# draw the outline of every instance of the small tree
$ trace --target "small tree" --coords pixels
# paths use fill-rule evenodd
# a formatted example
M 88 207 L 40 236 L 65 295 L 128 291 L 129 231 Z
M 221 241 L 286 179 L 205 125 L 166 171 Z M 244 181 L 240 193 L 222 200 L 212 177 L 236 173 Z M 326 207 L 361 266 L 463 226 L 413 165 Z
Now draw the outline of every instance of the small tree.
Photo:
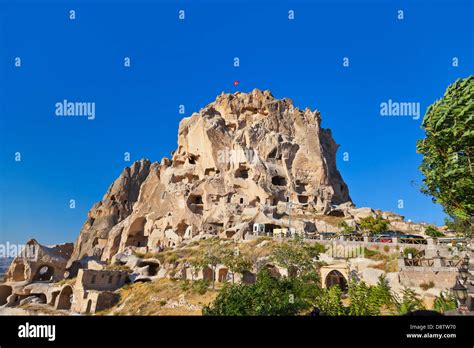
M 474 220 L 473 218 L 467 219 L 463 219 L 456 217 L 451 218 L 453 219 L 445 219 L 445 223 L 449 229 L 450 229 L 456 232 L 456 234 L 469 238 L 472 238 L 474 235 Z
M 236 251 L 228 250 L 225 254 L 222 259 L 223 263 L 228 267 L 232 274 L 232 283 L 235 283 L 235 273 L 239 273 L 241 274 L 245 271 L 250 270 L 252 266 L 252 262 L 247 258 Z
M 383 219 L 380 215 L 375 218 L 373 216 L 369 216 L 360 220 L 360 228 L 365 231 L 372 234 L 379 234 L 387 231 L 390 222 L 387 219 Z
M 212 270 L 213 277 L 212 282 L 212 286 L 213 290 L 215 288 L 216 272 L 216 268 L 219 263 L 221 263 L 221 259 L 220 256 L 215 253 L 211 252 L 207 252 L 199 262 L 200 266 L 200 268 L 203 268 L 211 266 Z
M 292 276 L 300 276 L 317 271 L 317 261 L 320 253 L 325 251 L 325 247 L 319 243 L 311 244 L 297 240 L 292 240 L 281 244 L 280 244 L 275 247 L 272 254 L 271 259 L 280 266 L 286 268 Z
M 331 286 L 333 287 L 321 289 L 315 301 L 315 306 L 319 308 L 322 314 L 328 316 L 339 316 L 346 315 L 347 313 L 346 309 L 343 305 L 341 300 L 342 292 L 340 286 Z
M 418 310 L 424 310 L 425 308 L 422 301 L 417 295 L 414 290 L 408 288 L 404 288 L 402 292 L 402 298 L 397 304 L 398 314 L 403 315 Z
M 431 226 L 428 226 L 425 231 L 425 234 L 428 236 L 435 238 L 440 237 L 444 237 L 445 235 L 441 232 L 435 228 Z
M 346 221 L 342 221 L 338 226 L 339 227 L 342 229 L 342 233 L 345 234 L 349 234 L 354 233 L 355 229 L 352 227 L 348 225 Z
M 452 310 L 457 308 L 457 302 L 454 296 L 447 291 L 442 291 L 435 299 L 433 307 L 435 310 L 441 313 L 445 313 L 447 311 Z

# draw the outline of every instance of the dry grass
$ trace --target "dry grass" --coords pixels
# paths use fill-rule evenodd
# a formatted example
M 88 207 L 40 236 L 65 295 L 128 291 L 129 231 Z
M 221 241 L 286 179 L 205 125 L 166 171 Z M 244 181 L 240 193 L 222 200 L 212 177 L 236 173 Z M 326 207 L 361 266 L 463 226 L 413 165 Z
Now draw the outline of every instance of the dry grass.
M 148 283 L 135 283 L 124 287 L 118 291 L 120 298 L 119 303 L 113 307 L 96 314 L 99 315 L 141 315 L 145 316 L 152 315 L 201 315 L 201 308 L 211 303 L 216 297 L 218 293 L 219 287 L 214 290 L 210 288 L 204 294 L 200 294 L 192 289 L 187 290 L 183 290 L 183 281 L 177 281 L 163 278 L 157 281 Z M 185 305 L 172 307 L 169 305 L 173 303 L 177 304 L 182 295 L 187 303 Z M 193 305 L 199 308 L 191 308 L 187 305 Z
M 382 254 L 378 254 L 374 255 L 373 260 L 380 260 L 381 262 L 375 265 L 371 266 L 371 268 L 378 269 L 382 270 L 388 273 L 393 272 L 398 272 L 398 262 L 397 258 L 398 256 L 397 252 L 396 253 L 386 255 Z

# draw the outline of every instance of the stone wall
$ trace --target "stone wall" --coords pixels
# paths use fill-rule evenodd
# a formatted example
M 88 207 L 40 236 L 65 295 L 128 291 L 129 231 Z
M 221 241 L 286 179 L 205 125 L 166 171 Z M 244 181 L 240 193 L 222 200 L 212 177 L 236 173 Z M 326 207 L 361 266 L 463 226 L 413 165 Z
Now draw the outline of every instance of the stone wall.
M 446 289 L 451 288 L 454 286 L 458 272 L 457 268 L 445 267 L 405 267 L 405 269 L 401 270 L 399 274 L 400 279 L 400 283 L 405 286 L 409 286 L 411 287 L 416 286 L 418 287 L 422 284 L 429 284 L 431 280 L 437 288 L 442 289 Z

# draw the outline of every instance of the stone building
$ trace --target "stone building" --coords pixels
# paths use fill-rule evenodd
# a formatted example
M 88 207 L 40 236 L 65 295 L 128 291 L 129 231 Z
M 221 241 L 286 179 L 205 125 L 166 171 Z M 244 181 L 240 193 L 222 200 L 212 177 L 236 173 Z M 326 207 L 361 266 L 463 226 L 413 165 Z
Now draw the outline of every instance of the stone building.
M 128 276 L 127 272 L 115 270 L 106 271 L 106 270 L 79 269 L 73 292 L 72 311 L 86 314 L 98 312 L 111 306 L 115 303 L 118 298 L 114 291 L 123 286 Z

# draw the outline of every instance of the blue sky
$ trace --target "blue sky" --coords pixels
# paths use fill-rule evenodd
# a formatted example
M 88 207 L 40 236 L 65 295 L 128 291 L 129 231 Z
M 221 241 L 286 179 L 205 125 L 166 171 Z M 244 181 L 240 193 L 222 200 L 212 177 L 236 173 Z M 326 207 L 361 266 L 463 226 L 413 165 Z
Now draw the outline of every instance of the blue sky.
M 124 161 L 124 152 L 130 152 L 133 161 L 142 158 L 158 161 L 175 149 L 179 120 L 178 106 L 184 103 L 187 116 L 214 100 L 220 92 L 250 91 L 254 88 L 270 89 L 277 98 L 290 97 L 297 106 L 321 110 L 324 128 L 331 128 L 336 142 L 341 145 L 338 154 L 338 166 L 356 205 L 393 211 L 415 221 L 442 223 L 444 218 L 441 208 L 419 192 L 422 177 L 418 169 L 421 158 L 415 151 L 416 140 L 422 138 L 421 119 L 380 116 L 380 103 L 389 100 L 420 103 L 422 116 L 427 106 L 442 96 L 447 86 L 457 79 L 473 74 L 473 1 L 281 1 L 274 4 L 268 1 L 208 1 L 196 2 L 106 1 L 0 2 L 0 242 L 21 243 L 33 237 L 46 244 L 75 240 L 91 206 L 102 197 L 108 187 L 128 163 Z M 96 119 L 55 117 L 55 103 L 64 99 L 96 103 Z M 123 57 L 131 57 L 131 68 L 123 68 Z M 179 9 L 187 11 L 185 21 L 178 21 Z M 351 59 L 349 68 L 342 67 L 343 56 Z M 21 152 L 22 162 L 14 162 L 14 152 Z M 21 57 L 22 68 L 14 67 L 15 57 Z M 233 57 L 240 57 L 240 68 L 233 67 Z M 76 10 L 76 20 L 68 19 L 70 9 Z M 452 67 L 452 57 L 459 57 L 459 67 Z M 76 199 L 76 209 L 69 209 L 69 199 Z M 295 10 L 295 20 L 288 20 L 289 9 Z M 398 20 L 396 12 L 404 10 L 404 20 Z M 342 161 L 343 152 L 349 152 L 349 162 Z M 396 207 L 400 198 L 405 202 L 403 210 Z M 231 84 L 235 80 L 241 81 L 237 88 Z

